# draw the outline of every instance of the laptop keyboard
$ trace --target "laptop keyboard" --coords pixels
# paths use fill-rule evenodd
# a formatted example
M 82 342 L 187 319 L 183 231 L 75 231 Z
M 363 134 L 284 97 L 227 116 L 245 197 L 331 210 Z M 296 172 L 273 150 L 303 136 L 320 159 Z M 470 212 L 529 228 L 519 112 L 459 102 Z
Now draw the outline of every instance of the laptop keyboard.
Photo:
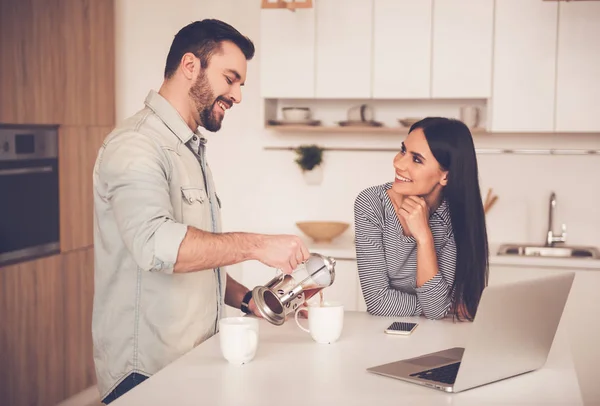
M 415 373 L 410 375 L 412 377 L 416 377 L 422 379 L 440 382 L 448 384 L 454 384 L 456 379 L 457 374 L 460 366 L 460 362 L 455 363 L 427 370 Z

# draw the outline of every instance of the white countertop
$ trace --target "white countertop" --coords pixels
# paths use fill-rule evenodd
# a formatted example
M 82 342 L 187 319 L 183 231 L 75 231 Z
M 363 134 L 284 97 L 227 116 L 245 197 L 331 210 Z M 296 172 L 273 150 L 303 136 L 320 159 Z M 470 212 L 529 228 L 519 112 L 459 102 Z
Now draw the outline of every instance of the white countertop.
M 378 406 L 406 404 L 432 405 L 533 404 L 582 404 L 578 383 L 566 338 L 559 330 L 545 366 L 536 371 L 455 394 L 451 394 L 417 385 L 369 373 L 365 368 L 452 347 L 465 345 L 471 323 L 453 323 L 451 319 L 433 321 L 422 318 L 385 318 L 372 316 L 362 312 L 346 312 L 342 336 L 338 342 L 330 345 L 316 343 L 290 320 L 278 328 L 261 319 L 259 345 L 255 359 L 246 365 L 238 366 L 230 365 L 221 356 L 218 336 L 214 336 L 111 404 L 115 406 L 134 405 L 150 406 L 155 405 L 232 405 L 249 406 L 270 404 L 279 405 L 374 405 Z M 420 325 L 411 336 L 391 336 L 382 332 L 391 320 L 416 320 Z
M 570 268 L 576 270 L 583 269 L 594 270 L 600 270 L 600 260 L 583 258 L 557 258 L 527 257 L 512 255 L 497 255 L 498 249 L 501 244 L 495 243 L 490 243 L 489 250 L 490 255 L 489 259 L 490 265 L 524 266 L 537 267 L 547 267 Z M 351 237 L 343 236 L 335 240 L 330 244 L 317 244 L 307 239 L 304 240 L 311 252 L 315 252 L 333 257 L 337 260 L 356 260 L 355 246 Z

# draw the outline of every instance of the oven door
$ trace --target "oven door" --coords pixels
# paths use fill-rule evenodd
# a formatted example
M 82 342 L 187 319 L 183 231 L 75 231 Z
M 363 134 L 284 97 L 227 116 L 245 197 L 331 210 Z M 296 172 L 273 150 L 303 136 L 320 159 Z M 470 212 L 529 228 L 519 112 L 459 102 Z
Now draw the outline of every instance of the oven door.
M 57 158 L 45 159 L 0 161 L 0 265 L 55 253 L 60 252 L 59 235 L 59 191 L 58 162 Z

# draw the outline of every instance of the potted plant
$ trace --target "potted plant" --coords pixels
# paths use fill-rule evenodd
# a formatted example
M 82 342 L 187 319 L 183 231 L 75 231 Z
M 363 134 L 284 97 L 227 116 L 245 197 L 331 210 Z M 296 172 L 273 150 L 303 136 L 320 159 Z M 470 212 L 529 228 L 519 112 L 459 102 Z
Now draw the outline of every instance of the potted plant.
M 322 180 L 323 175 L 322 171 L 323 155 L 324 148 L 314 145 L 301 145 L 295 149 L 297 156 L 295 161 L 301 169 L 305 179 L 308 184 L 320 184 Z

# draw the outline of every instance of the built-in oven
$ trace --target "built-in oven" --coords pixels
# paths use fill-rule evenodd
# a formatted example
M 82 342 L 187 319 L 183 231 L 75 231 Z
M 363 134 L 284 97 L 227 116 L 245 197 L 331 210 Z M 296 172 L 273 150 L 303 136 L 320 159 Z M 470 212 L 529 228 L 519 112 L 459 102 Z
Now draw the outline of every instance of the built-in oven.
M 0 266 L 7 264 L 60 252 L 58 148 L 58 126 L 50 126 L 0 125 Z

